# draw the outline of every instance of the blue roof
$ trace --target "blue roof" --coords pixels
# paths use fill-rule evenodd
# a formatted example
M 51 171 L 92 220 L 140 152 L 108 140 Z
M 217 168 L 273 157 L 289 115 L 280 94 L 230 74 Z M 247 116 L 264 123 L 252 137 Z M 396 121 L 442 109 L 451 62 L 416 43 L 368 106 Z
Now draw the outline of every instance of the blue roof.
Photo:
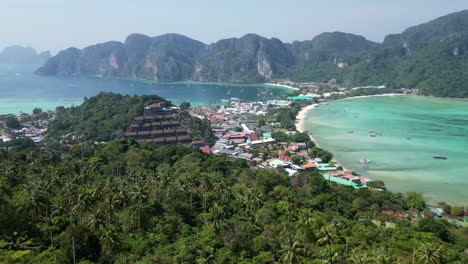
M 286 99 L 293 100 L 312 100 L 312 97 L 305 95 L 298 95 L 300 96 L 295 96 L 289 97 Z

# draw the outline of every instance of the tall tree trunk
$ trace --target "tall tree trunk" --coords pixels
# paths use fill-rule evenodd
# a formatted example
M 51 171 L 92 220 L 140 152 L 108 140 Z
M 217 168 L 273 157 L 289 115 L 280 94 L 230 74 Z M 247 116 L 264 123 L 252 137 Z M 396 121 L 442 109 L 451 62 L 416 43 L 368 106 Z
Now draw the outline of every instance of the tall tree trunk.
M 75 244 L 75 237 L 76 236 L 72 235 L 72 245 L 73 259 L 73 263 L 76 264 L 76 259 Z

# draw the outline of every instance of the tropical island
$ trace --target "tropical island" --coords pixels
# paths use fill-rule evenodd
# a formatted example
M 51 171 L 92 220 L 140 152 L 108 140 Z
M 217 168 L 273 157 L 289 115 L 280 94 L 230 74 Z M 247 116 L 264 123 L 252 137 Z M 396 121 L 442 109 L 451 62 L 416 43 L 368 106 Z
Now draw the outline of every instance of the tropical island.
M 132 33 L 124 42 L 112 41 L 80 49 L 68 48 L 51 57 L 49 52 L 39 54 L 31 48 L 11 47 L 0 54 L 0 63 L 44 64 L 35 71 L 40 76 L 71 77 L 56 87 L 68 87 L 68 91 L 86 89 L 69 80 L 76 77 L 91 77 L 97 80 L 125 80 L 117 89 L 85 97 L 81 104 L 45 111 L 37 106 L 31 113 L 0 114 L 0 263 L 350 263 L 468 263 L 468 209 L 463 201 L 452 204 L 441 201 L 428 201 L 420 192 L 397 192 L 384 182 L 338 164 L 333 153 L 318 144 L 305 125 L 308 111 L 315 107 L 322 109 L 343 99 L 372 96 L 411 95 L 468 98 L 467 46 L 468 34 L 468 10 L 450 14 L 386 37 L 382 43 L 370 41 L 361 36 L 340 32 L 323 33 L 310 40 L 288 43 L 251 34 L 207 44 L 178 34 L 167 34 L 155 37 Z M 172 84 L 183 81 L 186 89 L 192 85 L 239 85 L 239 94 L 248 93 L 259 101 L 245 101 L 230 94 L 232 88 L 204 106 L 192 106 L 195 100 L 172 101 L 157 95 L 156 83 Z M 456 157 L 428 153 L 431 162 L 448 163 Z M 382 131 L 366 131 L 366 141 L 381 138 Z M 265 87 L 289 88 L 290 94 L 275 93 Z M 187 96 L 208 97 L 207 89 L 202 88 Z M 137 80 L 148 82 L 147 90 L 139 91 L 134 84 Z M 459 118 L 450 118 L 451 124 L 466 124 L 463 112 Z M 363 164 L 373 162 L 365 157 L 354 158 Z M 459 130 L 449 136 L 467 137 Z M 428 127 L 429 131 L 442 132 L 439 127 Z M 403 111 L 412 114 L 426 122 L 425 116 Z M 259 88 L 242 83 L 263 84 Z M 337 114 L 352 111 L 343 107 Z M 21 73 L 7 73 L 20 79 Z M 349 130 L 343 133 L 355 134 L 359 131 Z
M 262 83 L 280 79 L 288 79 L 294 82 L 327 82 L 333 79 L 344 87 L 377 86 L 385 85 L 390 88 L 414 88 L 419 90 L 419 94 L 446 97 L 468 97 L 468 78 L 466 69 L 468 49 L 466 45 L 468 33 L 468 11 L 464 10 L 441 17 L 429 22 L 409 28 L 401 33 L 388 35 L 382 43 L 372 42 L 361 36 L 340 32 L 323 33 L 310 40 L 285 43 L 275 38 L 268 39 L 255 34 L 248 34 L 240 38 L 225 39 L 209 45 L 178 34 L 168 34 L 152 38 L 141 34 L 131 34 L 124 42 L 112 41 L 87 47 L 83 49 L 71 48 L 61 51 L 37 70 L 37 74 L 64 76 L 78 75 L 109 76 L 127 78 L 137 78 L 161 82 L 188 81 L 246 83 Z
M 283 106 L 285 100 L 272 100 L 265 105 L 242 102 L 233 98 L 228 106 L 191 108 L 189 102 L 176 106 L 159 96 L 126 96 L 104 93 L 88 99 L 80 106 L 58 109 L 53 113 L 37 109 L 31 114 L 24 114 L 18 117 L 7 116 L 1 119 L 12 139 L 2 144 L 0 164 L 1 178 L 0 261 L 6 263 L 166 263 L 182 262 L 231 263 L 461 263 L 467 262 L 468 229 L 458 220 L 464 220 L 465 208 L 441 203 L 436 208 L 428 206 L 419 193 L 395 193 L 385 188 L 384 182 L 370 181 L 336 167 L 330 172 L 348 173 L 360 181 L 347 180 L 325 173 L 333 166 L 331 153 L 317 147 L 307 134 L 294 131 L 296 115 L 306 103 L 300 100 Z M 177 131 L 181 126 L 188 131 L 191 142 L 181 141 Z M 225 147 L 234 144 L 234 152 Z M 163 133 L 175 133 L 169 137 Z M 247 122 L 254 117 L 255 122 Z

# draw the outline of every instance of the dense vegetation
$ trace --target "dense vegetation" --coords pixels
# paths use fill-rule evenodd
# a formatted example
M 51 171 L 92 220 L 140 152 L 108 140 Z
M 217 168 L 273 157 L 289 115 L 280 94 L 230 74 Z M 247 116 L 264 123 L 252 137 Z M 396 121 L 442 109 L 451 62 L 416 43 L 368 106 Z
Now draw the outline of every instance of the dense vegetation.
M 55 119 L 49 126 L 49 134 L 52 138 L 72 133 L 84 140 L 107 141 L 122 136 L 123 131 L 127 129 L 132 119 L 136 116 L 142 114 L 144 106 L 150 104 L 164 101 L 164 99 L 155 95 L 131 96 L 124 96 L 119 94 L 107 93 L 101 93 L 96 96 L 87 99 L 79 106 L 67 108 L 57 107 Z
M 20 151 L 0 152 L 0 263 L 276 263 L 438 263 L 467 263 L 468 257 L 463 251 L 468 245 L 467 238 L 452 229 L 446 221 L 424 218 L 413 224 L 405 219 L 399 221 L 379 213 L 380 210 L 402 211 L 419 205 L 420 197 L 395 193 L 353 189 L 329 184 L 316 173 L 304 173 L 291 178 L 275 170 L 250 170 L 243 161 L 230 161 L 224 157 L 203 155 L 197 150 L 184 147 L 141 145 L 131 141 L 121 140 L 98 145 L 88 141 L 82 148 L 76 146 L 64 157 L 31 149 Z

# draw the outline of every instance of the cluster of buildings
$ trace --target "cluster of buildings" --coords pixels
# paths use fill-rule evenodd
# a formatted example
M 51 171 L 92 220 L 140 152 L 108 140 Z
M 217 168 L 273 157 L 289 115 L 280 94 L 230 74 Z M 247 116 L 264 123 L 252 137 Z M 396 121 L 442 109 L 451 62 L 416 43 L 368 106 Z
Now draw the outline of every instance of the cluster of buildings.
M 190 144 L 195 145 L 203 145 L 203 141 L 193 141 L 191 137 L 188 134 L 188 130 L 183 125 L 184 121 L 188 123 L 188 120 L 179 120 L 176 111 L 178 110 L 173 107 L 166 107 L 166 103 L 162 102 L 145 106 L 143 115 L 135 117 L 134 118 L 128 129 L 123 135 L 127 138 L 132 138 L 141 143 L 150 143 L 160 145 Z
M 286 171 L 289 176 L 293 176 L 302 171 L 309 171 L 316 170 L 321 172 L 325 179 L 357 188 L 361 188 L 371 180 L 365 177 L 353 175 L 350 171 L 343 171 L 332 165 L 322 162 L 321 158 L 313 157 L 309 157 L 307 143 L 295 142 L 277 142 L 272 135 L 275 129 L 278 124 L 273 123 L 261 125 L 258 124 L 258 115 L 266 115 L 270 106 L 274 106 L 289 105 L 294 98 L 290 100 L 270 100 L 266 104 L 258 103 L 252 103 L 232 102 L 230 106 L 212 107 L 203 107 L 193 108 L 189 110 L 190 114 L 196 117 L 209 120 L 217 138 L 217 140 L 212 147 L 206 146 L 200 147 L 201 152 L 211 155 L 223 155 L 231 159 L 243 159 L 248 161 L 252 168 L 268 168 Z M 294 131 L 290 131 L 286 133 L 297 133 Z
M 24 117 L 26 116 L 18 116 L 16 117 L 20 124 L 21 128 L 17 129 L 8 129 L 4 121 L 0 121 L 0 129 L 4 129 L 0 131 L 0 142 L 7 142 L 11 141 L 15 139 L 27 138 L 31 139 L 37 146 L 43 145 L 44 137 L 47 133 L 47 127 L 50 121 L 49 119 L 42 119 L 31 121 Z
M 203 119 L 207 119 L 212 125 L 215 130 L 225 130 L 234 129 L 241 126 L 239 124 L 245 123 L 251 125 L 255 124 L 256 122 L 255 116 L 267 114 L 268 105 L 260 102 L 255 102 L 247 103 L 239 101 L 237 98 L 231 98 L 231 105 L 224 105 L 216 107 L 210 107 L 206 106 L 202 107 L 192 108 L 189 111 L 191 115 Z

